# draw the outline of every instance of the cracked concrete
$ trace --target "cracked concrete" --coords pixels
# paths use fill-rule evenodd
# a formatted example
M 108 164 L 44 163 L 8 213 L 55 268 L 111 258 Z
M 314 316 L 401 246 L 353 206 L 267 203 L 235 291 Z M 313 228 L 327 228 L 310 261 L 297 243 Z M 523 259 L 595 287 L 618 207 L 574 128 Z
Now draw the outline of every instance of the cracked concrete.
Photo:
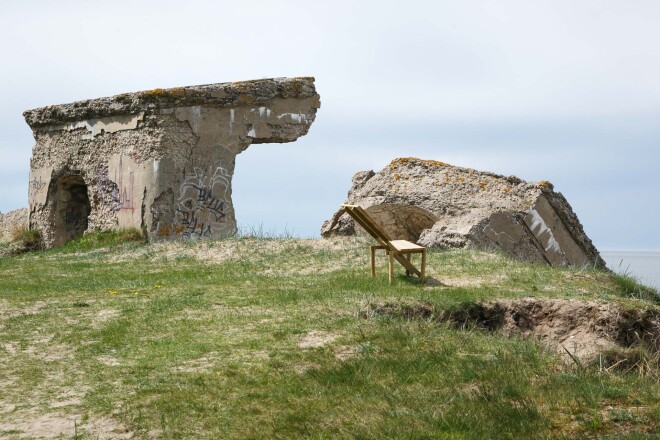
M 29 200 L 29 225 L 41 232 L 47 247 L 60 245 L 89 231 L 132 227 L 141 229 L 152 238 L 185 237 L 200 239 L 206 237 L 222 237 L 236 232 L 236 221 L 231 196 L 235 157 L 254 143 L 278 143 L 291 142 L 307 134 L 321 102 L 311 77 L 269 79 L 139 92 L 31 110 L 23 113 L 36 141 L 31 159 Z
M 360 205 L 383 226 L 393 239 L 403 239 L 413 241 L 425 246 L 442 248 L 467 247 L 486 249 L 498 249 L 519 260 L 562 266 L 592 266 L 604 268 L 605 264 L 566 199 L 548 182 L 526 182 L 514 176 L 505 176 L 453 166 L 442 162 L 412 158 L 400 158 L 392 161 L 390 165 L 377 173 L 370 171 L 357 172 L 345 203 Z M 321 232 L 324 237 L 356 234 L 356 228 L 351 218 L 340 209 L 323 226 Z

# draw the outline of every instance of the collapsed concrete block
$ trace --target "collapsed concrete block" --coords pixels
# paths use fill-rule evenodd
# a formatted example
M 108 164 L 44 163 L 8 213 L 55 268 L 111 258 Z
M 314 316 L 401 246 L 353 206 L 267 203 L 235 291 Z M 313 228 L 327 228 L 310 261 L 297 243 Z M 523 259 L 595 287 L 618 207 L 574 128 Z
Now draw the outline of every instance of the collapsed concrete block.
M 46 246 L 60 245 L 89 231 L 131 227 L 141 228 L 151 237 L 222 237 L 236 232 L 236 222 L 231 196 L 235 157 L 252 144 L 292 142 L 307 133 L 320 106 L 320 98 L 315 89 L 313 77 L 270 79 L 146 91 L 35 109 L 23 113 L 36 141 L 31 159 L 29 189 L 29 225 L 41 232 Z
M 20 208 L 6 213 L 4 214 L 0 213 L 0 242 L 9 241 L 14 237 L 14 231 L 20 230 L 28 227 L 28 210 L 25 208 Z
M 409 158 L 399 158 L 377 173 L 370 171 L 358 172 L 355 176 L 346 203 L 360 205 L 383 226 L 392 238 L 409 240 L 424 246 L 443 248 L 468 247 L 484 249 L 499 249 L 519 260 L 562 266 L 592 266 L 604 268 L 606 264 L 589 238 L 567 200 L 548 182 L 526 182 L 514 176 L 507 177 L 492 173 L 457 167 L 442 162 Z M 321 233 L 323 237 L 356 234 L 356 228 L 351 218 L 340 209 L 322 226 Z

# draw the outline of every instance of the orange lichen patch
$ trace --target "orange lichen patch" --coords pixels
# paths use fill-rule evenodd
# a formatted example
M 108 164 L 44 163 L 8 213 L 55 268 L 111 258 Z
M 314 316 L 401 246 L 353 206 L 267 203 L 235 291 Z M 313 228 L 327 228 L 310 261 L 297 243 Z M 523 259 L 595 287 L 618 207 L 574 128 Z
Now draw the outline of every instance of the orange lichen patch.
M 510 186 L 506 186 L 503 188 L 503 192 L 508 193 L 511 189 L 511 187 Z
M 389 163 L 390 168 L 394 169 L 399 167 L 403 167 L 409 165 L 414 165 L 423 166 L 428 168 L 433 167 L 454 167 L 451 165 L 443 162 L 432 160 L 425 160 L 417 158 L 410 158 L 399 158 L 392 160 L 390 164 Z
M 486 189 L 487 183 L 482 181 L 483 182 L 479 182 L 479 184 L 482 190 L 485 191 Z
M 396 180 L 400 180 L 402 176 L 400 173 L 396 173 L 395 172 L 394 177 Z
M 247 103 L 250 99 L 249 95 L 245 94 L 246 93 L 242 93 L 238 95 L 237 101 L 243 103 Z
M 451 184 L 460 184 L 465 183 L 465 178 L 463 177 L 450 178 L 447 174 L 445 177 L 445 182 Z
M 542 187 L 550 189 L 553 189 L 553 184 L 547 181 L 543 180 L 542 181 L 538 181 L 537 184 Z
M 165 93 L 165 90 L 160 88 L 155 88 L 157 89 L 154 89 L 143 92 L 144 95 L 151 96 L 157 96 L 161 95 Z
M 179 88 L 165 89 L 158 88 L 143 92 L 142 93 L 143 96 L 152 97 L 162 98 L 173 97 L 179 97 L 186 94 L 185 88 Z

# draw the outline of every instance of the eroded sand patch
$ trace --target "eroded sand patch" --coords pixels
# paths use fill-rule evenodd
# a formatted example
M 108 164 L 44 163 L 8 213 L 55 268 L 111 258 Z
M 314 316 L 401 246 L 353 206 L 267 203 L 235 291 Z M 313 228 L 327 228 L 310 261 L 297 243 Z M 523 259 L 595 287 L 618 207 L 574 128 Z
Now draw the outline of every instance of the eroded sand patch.
M 439 310 L 433 304 L 426 302 L 403 303 L 394 301 L 382 303 L 374 302 L 363 308 L 359 314 L 363 318 L 386 316 L 413 319 L 433 320 L 448 323 L 455 328 L 478 328 L 511 336 L 532 337 L 541 341 L 567 359 L 589 360 L 601 353 L 614 349 L 628 349 L 636 347 L 643 347 L 653 353 L 660 351 L 660 313 L 649 310 L 626 310 L 616 303 L 567 299 L 524 298 L 520 299 L 503 299 L 471 304 L 451 310 Z

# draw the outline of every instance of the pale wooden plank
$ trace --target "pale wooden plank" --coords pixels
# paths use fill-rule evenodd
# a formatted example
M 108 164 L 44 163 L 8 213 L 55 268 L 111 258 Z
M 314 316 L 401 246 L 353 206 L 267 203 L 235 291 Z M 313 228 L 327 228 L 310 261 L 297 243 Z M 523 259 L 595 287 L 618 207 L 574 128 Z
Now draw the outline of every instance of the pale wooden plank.
M 408 250 L 417 250 L 421 251 L 424 247 L 411 242 L 406 240 L 393 240 L 389 242 L 399 251 Z

